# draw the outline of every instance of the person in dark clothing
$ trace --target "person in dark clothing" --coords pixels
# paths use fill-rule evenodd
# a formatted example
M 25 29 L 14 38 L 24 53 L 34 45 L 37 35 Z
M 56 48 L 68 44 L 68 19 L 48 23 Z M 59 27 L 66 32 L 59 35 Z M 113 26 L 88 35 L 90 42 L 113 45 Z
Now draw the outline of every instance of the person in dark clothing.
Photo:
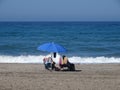
M 75 65 L 73 63 L 69 62 L 68 58 L 64 55 L 63 56 L 62 60 L 61 58 L 59 64 L 60 68 L 67 67 L 68 67 L 68 70 L 73 71 L 75 71 Z

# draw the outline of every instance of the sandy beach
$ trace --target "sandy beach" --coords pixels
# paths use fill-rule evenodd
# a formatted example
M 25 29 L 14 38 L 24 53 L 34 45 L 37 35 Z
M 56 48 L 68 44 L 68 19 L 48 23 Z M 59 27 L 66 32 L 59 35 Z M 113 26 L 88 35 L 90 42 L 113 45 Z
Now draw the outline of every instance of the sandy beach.
M 59 71 L 61 72 L 56 71 L 52 71 L 52 72 L 45 70 L 43 65 L 41 64 L 0 64 L 0 90 L 120 90 L 120 64 L 79 64 L 75 65 L 76 67 L 76 71 L 72 72 L 68 71 Z

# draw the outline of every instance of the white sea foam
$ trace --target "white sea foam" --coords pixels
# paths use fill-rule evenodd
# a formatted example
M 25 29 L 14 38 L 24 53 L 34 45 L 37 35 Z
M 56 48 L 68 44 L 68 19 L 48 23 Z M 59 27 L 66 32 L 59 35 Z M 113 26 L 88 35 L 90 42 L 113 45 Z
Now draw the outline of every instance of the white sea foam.
M 0 58 L 0 63 L 43 63 L 43 58 L 45 57 L 41 55 L 37 56 L 33 55 L 23 56 L 24 55 L 18 56 L 9 56 L 1 55 Z M 72 57 L 68 57 L 70 62 L 75 63 L 120 63 L 120 58 L 110 57 L 103 57 L 105 56 L 101 57 L 80 57 L 74 56 Z
M 74 63 L 120 63 L 120 58 L 110 57 L 106 57 L 102 56 L 104 57 L 70 57 L 69 60 Z

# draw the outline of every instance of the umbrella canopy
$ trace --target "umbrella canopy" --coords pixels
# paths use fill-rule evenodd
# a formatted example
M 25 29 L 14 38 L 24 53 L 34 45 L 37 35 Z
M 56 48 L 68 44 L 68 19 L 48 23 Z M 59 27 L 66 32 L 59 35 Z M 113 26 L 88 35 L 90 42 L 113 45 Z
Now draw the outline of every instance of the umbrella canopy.
M 66 52 L 66 49 L 62 46 L 53 42 L 51 43 L 47 43 L 40 45 L 37 49 L 39 50 L 51 52 Z

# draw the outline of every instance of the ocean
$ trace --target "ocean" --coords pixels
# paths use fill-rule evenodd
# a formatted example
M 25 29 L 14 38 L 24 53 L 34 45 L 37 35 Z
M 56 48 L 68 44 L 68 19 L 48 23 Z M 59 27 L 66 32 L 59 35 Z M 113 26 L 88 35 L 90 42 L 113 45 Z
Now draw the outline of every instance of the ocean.
M 51 42 L 57 43 L 63 46 L 68 50 L 64 53 L 60 53 L 60 55 L 64 55 L 68 56 L 69 60 L 74 63 L 120 63 L 120 22 L 0 22 L 0 63 L 42 63 L 42 60 L 45 55 L 49 54 L 49 52 L 46 52 L 37 50 L 38 46 L 44 43 Z

